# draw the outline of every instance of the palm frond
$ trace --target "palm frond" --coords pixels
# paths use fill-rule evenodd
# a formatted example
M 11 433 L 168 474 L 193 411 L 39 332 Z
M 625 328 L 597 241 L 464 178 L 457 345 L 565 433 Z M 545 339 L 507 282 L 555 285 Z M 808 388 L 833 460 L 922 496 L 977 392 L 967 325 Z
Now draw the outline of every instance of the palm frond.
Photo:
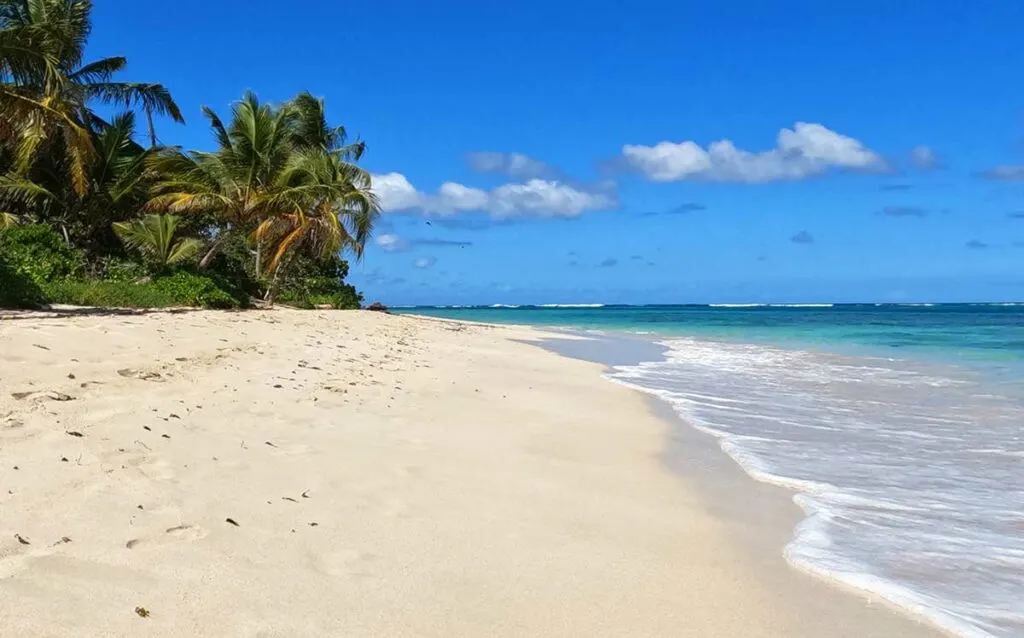
M 102 83 L 106 83 L 110 81 L 114 74 L 124 69 L 128 63 L 126 57 L 109 57 L 89 63 L 76 70 L 68 75 L 68 79 L 74 82 L 79 82 L 89 84 Z
M 232 148 L 232 141 L 220 117 L 209 107 L 203 105 L 202 111 L 209 121 L 218 143 L 222 149 Z
M 183 262 L 190 260 L 198 254 L 203 245 L 201 240 L 194 238 L 184 238 L 175 243 L 172 247 L 167 259 L 167 265 L 170 265 Z
M 54 198 L 54 194 L 42 186 L 24 177 L 17 175 L 0 175 L 0 202 L 17 204 L 25 206 L 30 206 Z
M 195 257 L 203 243 L 193 237 L 174 241 L 179 219 L 173 215 L 158 215 L 154 214 L 129 222 L 113 223 L 113 230 L 127 247 L 137 250 L 160 266 L 166 266 Z
M 8 229 L 19 224 L 20 222 L 20 217 L 10 212 L 0 212 L 0 231 Z
M 97 82 L 83 85 L 83 91 L 88 98 L 98 100 L 106 104 L 122 106 L 126 108 L 141 107 L 147 111 L 171 117 L 175 122 L 184 123 L 184 119 L 180 110 L 167 89 L 160 84 Z

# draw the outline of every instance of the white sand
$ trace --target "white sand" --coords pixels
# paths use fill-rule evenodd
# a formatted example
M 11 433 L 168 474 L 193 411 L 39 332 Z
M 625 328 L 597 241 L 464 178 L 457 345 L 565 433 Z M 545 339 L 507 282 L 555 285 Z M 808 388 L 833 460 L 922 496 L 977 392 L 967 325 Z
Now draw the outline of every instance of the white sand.
M 762 577 L 757 555 L 741 549 L 688 485 L 659 463 L 667 424 L 647 410 L 642 396 L 601 379 L 599 366 L 566 359 L 509 339 L 536 337 L 532 330 L 462 325 L 369 313 L 272 311 L 0 320 L 0 636 L 900 636 L 931 633 L 878 606 L 820 585 L 824 603 L 795 599 Z

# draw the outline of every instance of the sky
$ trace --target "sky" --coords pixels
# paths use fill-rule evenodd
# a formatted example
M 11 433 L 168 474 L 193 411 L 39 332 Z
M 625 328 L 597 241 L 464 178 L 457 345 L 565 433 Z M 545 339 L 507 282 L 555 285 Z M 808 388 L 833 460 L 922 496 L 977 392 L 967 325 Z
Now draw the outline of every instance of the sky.
M 930 0 L 663 2 L 592 0 L 586 3 L 525 0 L 518 3 L 308 0 L 291 6 L 265 0 L 178 0 L 168 3 L 96 1 L 90 56 L 127 55 L 126 79 L 167 84 L 186 115 L 187 125 L 159 122 L 161 142 L 202 149 L 214 146 L 200 106 L 226 113 L 247 89 L 275 103 L 306 89 L 326 100 L 329 118 L 369 145 L 361 164 L 372 173 L 384 213 L 362 260 L 352 263 L 350 279 L 368 298 L 392 305 L 439 304 L 1024 301 L 1024 4 L 1016 0 Z

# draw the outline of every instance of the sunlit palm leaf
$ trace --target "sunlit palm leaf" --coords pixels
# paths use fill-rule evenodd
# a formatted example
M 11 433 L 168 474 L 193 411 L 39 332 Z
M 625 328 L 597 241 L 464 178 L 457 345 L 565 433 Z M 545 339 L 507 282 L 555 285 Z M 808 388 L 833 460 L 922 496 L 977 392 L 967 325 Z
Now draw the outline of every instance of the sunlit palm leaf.
M 127 247 L 137 250 L 161 266 L 169 265 L 190 259 L 197 254 L 202 245 L 199 240 L 192 238 L 182 239 L 175 241 L 175 234 L 179 220 L 175 215 L 148 215 L 141 219 L 130 222 L 115 223 L 112 227 Z
M 20 223 L 20 217 L 8 212 L 0 212 L 0 231 L 8 229 Z
M 0 199 L 9 202 L 31 205 L 53 198 L 53 194 L 45 188 L 25 178 L 15 175 L 1 175 L 0 180 Z

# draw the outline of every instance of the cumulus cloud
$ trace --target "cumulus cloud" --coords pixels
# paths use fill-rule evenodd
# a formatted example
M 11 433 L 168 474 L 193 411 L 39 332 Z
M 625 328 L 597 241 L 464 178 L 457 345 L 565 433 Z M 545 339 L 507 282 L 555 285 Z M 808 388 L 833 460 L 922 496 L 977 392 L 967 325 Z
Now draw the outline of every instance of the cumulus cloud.
M 791 237 L 790 240 L 791 242 L 799 244 L 813 244 L 815 241 L 814 237 L 806 230 L 802 230 Z
M 415 267 L 422 269 L 429 268 L 436 264 L 437 260 L 436 258 L 432 256 L 418 258 L 414 263 Z
M 615 198 L 606 193 L 586 191 L 558 181 L 535 178 L 522 183 L 509 183 L 487 191 L 452 182 L 443 183 L 436 193 L 427 193 L 417 190 L 403 174 L 395 172 L 373 176 L 373 187 L 385 212 L 414 211 L 429 215 L 448 216 L 468 212 L 482 211 L 497 219 L 508 219 L 518 217 L 565 218 L 577 217 L 585 212 L 613 208 L 616 204 Z
M 549 178 L 556 175 L 557 171 L 542 161 L 534 159 L 521 153 L 481 152 L 470 152 L 466 157 L 470 168 L 480 173 L 501 174 L 517 179 Z
M 984 171 L 980 175 L 987 179 L 1002 181 L 1024 181 L 1024 165 L 1000 165 Z
M 408 242 L 397 235 L 389 233 L 376 235 L 374 241 L 376 245 L 385 251 L 390 252 L 397 252 L 408 249 Z
M 906 205 L 897 205 L 893 206 L 887 206 L 881 209 L 880 214 L 890 217 L 923 217 L 927 216 L 929 211 L 922 207 Z
M 942 161 L 936 152 L 928 146 L 920 145 L 913 148 L 910 153 L 910 162 L 913 167 L 924 171 L 933 170 L 942 167 Z
M 990 245 L 977 239 L 973 239 L 965 243 L 965 247 L 972 249 L 986 249 L 990 247 Z
M 721 140 L 710 144 L 706 149 L 692 141 L 675 142 L 663 141 L 653 146 L 627 145 L 623 146 L 623 155 L 628 164 L 653 181 L 666 182 L 688 180 L 757 183 L 803 179 L 823 173 L 831 169 L 876 170 L 887 168 L 884 160 L 857 140 L 833 131 L 820 124 L 799 122 L 791 129 L 782 129 L 778 134 L 775 148 L 765 151 L 753 152 L 737 148 L 731 140 Z

